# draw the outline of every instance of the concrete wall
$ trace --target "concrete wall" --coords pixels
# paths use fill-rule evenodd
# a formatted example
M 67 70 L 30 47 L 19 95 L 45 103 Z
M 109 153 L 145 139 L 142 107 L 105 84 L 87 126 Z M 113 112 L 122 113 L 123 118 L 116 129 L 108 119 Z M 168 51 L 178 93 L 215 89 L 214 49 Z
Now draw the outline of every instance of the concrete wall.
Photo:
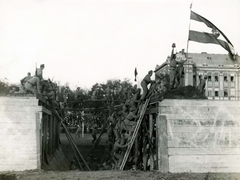
M 161 172 L 236 172 L 240 172 L 240 111 L 240 101 L 222 101 L 200 100 L 165 100 L 159 104 L 159 112 L 157 120 L 158 146 L 158 167 Z
M 41 151 L 40 146 L 41 138 L 40 134 L 41 124 L 41 115 L 42 107 L 38 106 L 38 100 L 34 97 L 0 97 L 0 171 L 20 171 L 32 169 L 41 169 L 40 157 Z

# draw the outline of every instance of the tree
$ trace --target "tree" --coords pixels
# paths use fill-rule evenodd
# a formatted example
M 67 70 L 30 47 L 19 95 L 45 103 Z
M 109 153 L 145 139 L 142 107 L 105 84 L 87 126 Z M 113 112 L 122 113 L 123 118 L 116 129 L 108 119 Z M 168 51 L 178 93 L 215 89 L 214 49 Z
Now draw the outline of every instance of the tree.
M 0 95 L 7 95 L 9 91 L 9 87 L 8 84 L 3 81 L 0 80 Z

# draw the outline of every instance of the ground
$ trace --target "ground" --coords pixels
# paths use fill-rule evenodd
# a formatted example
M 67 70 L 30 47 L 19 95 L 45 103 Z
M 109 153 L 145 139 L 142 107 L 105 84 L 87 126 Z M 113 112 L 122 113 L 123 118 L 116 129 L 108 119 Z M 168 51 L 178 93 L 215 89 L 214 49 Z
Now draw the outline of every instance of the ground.
M 68 171 L 53 171 L 35 170 L 31 171 L 15 172 L 0 172 L 0 180 L 46 180 L 50 179 L 59 180 L 189 180 L 187 179 L 198 180 L 240 180 L 240 173 L 180 173 L 161 173 L 158 171 L 135 171 L 131 170 L 125 171 L 108 171 L 110 170 L 102 171 L 80 171 L 76 170 Z M 83 138 L 78 139 L 74 138 L 74 139 L 80 150 L 83 156 L 87 155 L 92 146 L 91 141 L 91 134 L 85 134 Z M 61 134 L 61 144 L 65 154 L 70 161 L 73 156 L 66 137 L 65 134 Z M 99 163 L 100 162 L 107 138 L 106 134 L 104 134 L 100 143 L 100 146 L 94 151 L 93 156 L 97 158 Z
M 235 180 L 240 179 L 240 174 L 230 173 L 161 173 L 158 171 L 153 171 L 149 172 L 128 170 L 129 171 L 108 171 L 110 170 L 102 171 L 81 171 L 77 170 L 67 171 L 53 171 L 35 170 L 31 171 L 15 172 L 0 172 L 0 180 L 46 180 L 50 179 L 59 180 L 126 180 L 176 180 L 185 180 L 189 179 L 200 180 L 217 180 L 215 179 L 224 180 L 226 179 L 231 180 Z M 72 134 L 76 143 L 78 146 L 81 153 L 85 158 L 92 146 L 91 142 L 91 134 L 84 134 L 84 138 L 75 139 L 75 134 Z M 68 143 L 66 136 L 62 132 L 61 137 L 61 146 L 67 159 L 72 160 L 73 156 L 70 146 Z M 93 156 L 97 158 L 98 162 L 100 162 L 104 152 L 104 148 L 106 144 L 107 137 L 105 133 L 97 149 L 93 152 Z
M 89 133 L 85 133 L 83 138 L 82 135 L 79 139 L 75 138 L 75 133 L 71 133 L 74 140 L 80 152 L 85 159 L 86 161 L 86 157 L 89 155 L 89 151 L 93 148 L 92 139 L 92 135 Z M 101 161 L 104 154 L 104 150 L 106 145 L 107 138 L 107 134 L 105 133 L 101 136 L 101 140 L 99 144 L 92 154 L 94 158 L 95 158 L 99 165 Z M 70 161 L 72 161 L 74 154 L 68 141 L 65 134 L 63 133 L 62 132 L 60 137 L 61 141 L 61 146 L 66 158 Z
M 0 173 L 0 180 L 46 180 L 50 179 L 59 180 L 190 180 L 236 180 L 240 179 L 240 174 L 231 173 L 207 173 L 209 174 L 201 173 L 160 173 L 156 171 L 147 172 L 139 171 L 96 171 L 92 172 L 70 171 L 65 172 L 53 171 L 45 171 L 42 170 L 38 171 L 32 171 L 16 172 Z

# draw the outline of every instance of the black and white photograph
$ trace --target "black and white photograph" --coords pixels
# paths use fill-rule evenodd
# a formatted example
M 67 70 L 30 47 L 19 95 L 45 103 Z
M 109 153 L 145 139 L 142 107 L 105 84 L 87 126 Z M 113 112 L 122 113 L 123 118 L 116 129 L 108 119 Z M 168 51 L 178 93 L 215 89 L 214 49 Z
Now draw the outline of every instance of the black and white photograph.
M 240 180 L 240 0 L 20 0 L 0 0 L 0 180 L 183 180 Z

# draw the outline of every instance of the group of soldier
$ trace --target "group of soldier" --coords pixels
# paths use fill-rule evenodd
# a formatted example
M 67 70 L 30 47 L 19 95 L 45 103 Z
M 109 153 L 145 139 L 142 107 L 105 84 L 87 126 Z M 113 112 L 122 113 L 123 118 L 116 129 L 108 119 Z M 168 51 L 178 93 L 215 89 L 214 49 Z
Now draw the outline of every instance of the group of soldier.
M 69 94 L 73 94 L 72 93 L 69 87 L 67 86 L 58 87 L 56 83 L 53 83 L 50 79 L 46 80 L 43 77 L 43 70 L 45 66 L 44 64 L 41 64 L 39 68 L 36 68 L 34 76 L 33 75 L 32 77 L 30 72 L 28 72 L 26 77 L 25 77 L 20 80 L 22 92 L 28 94 L 36 95 L 36 96 L 40 95 L 44 96 L 48 99 L 55 102 L 54 103 L 56 106 L 56 103 L 63 108 L 64 107 L 66 106 L 68 100 Z M 77 90 L 76 93 L 78 92 Z
M 169 76 L 170 74 L 170 89 L 174 89 L 176 88 L 183 87 L 184 85 L 184 69 L 183 64 L 188 60 L 182 61 L 176 61 L 176 56 L 175 49 L 176 45 L 174 42 L 172 45 L 172 50 L 170 58 L 170 62 L 169 67 L 170 71 Z
M 115 169 L 119 169 L 123 159 L 125 151 L 129 144 L 137 122 L 136 122 L 139 117 L 139 108 L 141 104 L 145 101 L 148 96 L 149 92 L 149 84 L 153 84 L 156 82 L 151 79 L 153 72 L 151 69 L 141 82 L 141 85 L 143 93 L 141 95 L 141 89 L 136 86 L 126 91 L 126 95 L 123 100 L 121 110 L 116 110 L 109 116 L 109 120 L 110 124 L 107 131 L 108 137 L 106 153 L 104 163 L 106 167 L 101 168 Z M 184 75 L 184 71 L 183 64 L 187 61 L 177 61 L 175 52 L 174 54 L 175 43 L 172 43 L 172 51 L 170 59 L 170 89 L 174 89 L 183 86 Z M 25 91 L 34 94 L 43 94 L 42 86 L 44 86 L 44 82 L 43 75 L 44 63 L 37 68 L 34 76 L 32 77 L 30 73 L 25 77 L 21 80 L 21 84 L 24 88 Z M 52 100 L 52 104 L 56 106 L 58 105 L 56 102 L 56 98 L 52 98 L 54 97 L 56 92 L 47 85 L 45 83 L 45 87 L 44 95 L 47 95 L 48 98 Z M 132 154 L 132 161 L 131 163 L 134 170 L 137 166 L 138 158 L 136 154 Z M 203 91 L 206 82 L 206 78 L 201 78 L 198 88 Z M 75 100 L 79 96 L 77 95 L 81 88 L 77 88 L 75 95 Z M 63 97 L 63 102 L 67 103 L 67 95 Z M 61 90 L 67 93 L 68 93 L 68 88 Z M 93 137 L 95 142 L 96 138 L 97 137 Z
M 169 71 L 170 79 L 170 89 L 174 89 L 176 88 L 183 87 L 184 85 L 184 69 L 183 64 L 188 60 L 182 61 L 177 61 L 176 59 L 176 55 L 175 51 L 176 45 L 174 42 L 172 45 L 172 49 L 170 59 L 169 67 L 170 73 Z M 43 74 L 44 64 L 41 64 L 39 68 L 36 68 L 35 75 L 33 76 L 32 77 L 30 72 L 28 72 L 27 76 L 20 80 L 23 89 L 25 92 L 35 94 L 41 94 L 41 83 L 43 80 Z M 147 89 L 148 84 L 154 82 L 150 79 L 153 73 L 152 69 L 143 79 L 141 82 L 141 84 L 143 91 L 142 100 L 144 99 L 148 91 L 148 87 Z M 204 91 L 205 84 L 207 78 L 200 75 L 199 80 L 200 80 L 199 84 L 197 88 L 202 92 Z M 98 87 L 93 93 L 92 96 L 92 100 L 96 99 L 96 96 L 100 91 Z M 106 90 L 106 98 L 110 99 L 111 90 L 109 87 Z M 79 86 L 76 91 L 76 93 L 80 90 Z M 65 101 L 66 103 L 67 94 L 65 97 Z M 66 88 L 66 93 L 67 91 L 67 86 Z
M 35 75 L 33 76 L 32 77 L 30 72 L 28 72 L 27 76 L 20 80 L 23 90 L 24 91 L 28 93 L 37 94 L 41 94 L 41 81 L 43 81 L 43 70 L 45 66 L 44 64 L 41 64 L 39 68 L 36 68 Z
M 141 82 L 141 85 L 143 92 L 141 95 L 141 89 L 136 87 L 132 89 L 131 93 L 129 93 L 120 111 L 115 111 L 112 116 L 109 117 L 110 125 L 107 132 L 108 136 L 108 140 L 107 142 L 108 146 L 106 150 L 108 153 L 107 157 L 109 158 L 103 163 L 109 168 L 111 164 L 113 169 L 119 169 L 123 159 L 125 151 L 128 146 L 132 136 L 136 123 L 137 119 L 139 118 L 139 114 L 138 109 L 139 105 L 145 101 L 148 96 L 149 92 L 149 84 L 154 84 L 156 83 L 160 84 L 164 81 L 162 75 L 158 83 L 150 79 L 154 71 L 150 70 L 146 76 L 145 76 Z M 184 86 L 184 69 L 183 64 L 187 61 L 177 61 L 175 52 L 174 54 L 175 43 L 173 43 L 172 47 L 172 51 L 170 59 L 170 90 Z M 200 77 L 200 82 L 197 88 L 202 92 L 203 92 L 206 81 L 206 77 Z M 135 169 L 137 168 L 137 163 L 138 159 L 136 155 L 137 154 L 133 154 L 132 161 L 132 168 Z
M 122 104 L 121 109 L 116 109 L 113 113 L 109 118 L 110 124 L 107 131 L 108 136 L 107 147 L 105 151 L 107 157 L 104 162 L 105 168 L 119 169 L 123 159 L 126 149 L 130 143 L 137 122 L 136 122 L 139 117 L 139 107 L 146 99 L 148 97 L 149 91 L 148 85 L 155 82 L 151 78 L 153 71 L 150 70 L 146 76 L 145 76 L 141 82 L 142 90 L 143 88 L 143 92 L 141 95 L 141 89 L 135 86 L 128 91 L 127 95 Z M 136 169 L 137 165 L 138 158 L 136 154 L 131 154 L 130 163 L 132 165 L 132 169 Z
M 172 45 L 172 51 L 171 53 L 169 67 L 170 71 L 169 76 L 170 74 L 170 89 L 174 89 L 176 88 L 183 87 L 184 85 L 184 66 L 183 68 L 184 63 L 188 60 L 178 61 L 176 61 L 176 55 L 175 51 L 176 45 L 174 42 Z M 206 84 L 207 77 L 202 75 L 200 75 L 199 78 L 199 83 L 197 87 L 197 88 L 200 92 L 204 93 Z

